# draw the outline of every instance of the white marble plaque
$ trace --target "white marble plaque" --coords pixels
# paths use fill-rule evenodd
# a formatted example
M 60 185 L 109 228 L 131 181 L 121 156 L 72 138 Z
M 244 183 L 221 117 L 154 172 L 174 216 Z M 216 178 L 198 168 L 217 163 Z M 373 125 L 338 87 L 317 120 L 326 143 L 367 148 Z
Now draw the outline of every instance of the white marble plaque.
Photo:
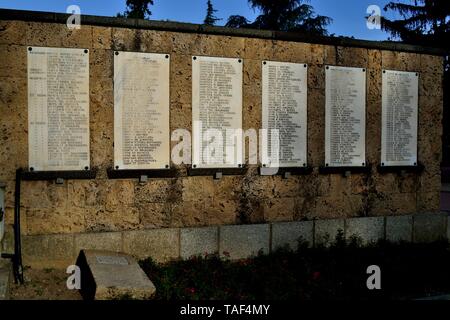
M 161 169 L 168 168 L 170 164 L 169 98 L 170 60 L 169 55 L 163 54 L 124 52 L 115 52 L 114 57 L 114 165 L 116 169 Z
M 28 47 L 28 115 L 29 167 L 36 171 L 83 170 L 90 167 L 89 141 L 89 54 L 87 50 L 83 49 L 53 48 L 41 47 Z
M 96 259 L 99 264 L 114 265 L 129 265 L 129 264 L 126 258 L 122 256 L 96 256 Z
M 233 168 L 240 167 L 243 163 L 242 124 L 242 59 L 206 57 L 192 57 L 192 97 L 193 141 L 193 168 Z
M 366 110 L 365 106 L 366 94 L 366 74 L 365 69 L 357 68 L 330 66 L 326 66 L 326 107 L 325 118 L 326 122 L 325 131 L 325 162 L 326 166 L 334 167 L 345 166 L 365 166 L 365 132 Z
M 400 71 L 384 70 L 382 76 L 382 143 L 381 160 L 382 166 L 412 166 L 417 165 L 417 140 L 418 118 L 418 74 L 414 72 L 404 72 Z
M 303 64 L 282 62 L 264 61 L 262 65 L 262 128 L 268 130 L 267 147 L 263 146 L 267 151 L 266 155 L 271 155 L 273 147 L 279 149 L 277 163 L 270 162 L 270 157 L 268 157 L 269 163 L 264 163 L 265 167 L 301 167 L 306 166 L 307 158 L 307 65 Z M 278 130 L 279 140 L 278 146 L 272 146 L 271 134 L 272 130 Z

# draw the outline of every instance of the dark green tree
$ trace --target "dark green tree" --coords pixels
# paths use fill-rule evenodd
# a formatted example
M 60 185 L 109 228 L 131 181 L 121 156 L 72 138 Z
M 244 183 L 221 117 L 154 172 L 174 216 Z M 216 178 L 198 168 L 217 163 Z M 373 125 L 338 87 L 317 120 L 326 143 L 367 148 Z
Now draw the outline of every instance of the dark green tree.
M 243 16 L 237 15 L 233 15 L 229 17 L 225 26 L 231 28 L 250 28 L 252 27 L 250 21 L 246 18 Z
M 211 0 L 208 0 L 207 3 L 207 11 L 206 16 L 204 20 L 204 24 L 207 25 L 215 25 L 217 21 L 220 21 L 221 19 L 216 17 L 214 13 L 218 11 L 213 8 L 213 6 Z
M 390 2 L 384 7 L 384 11 L 395 11 L 400 15 L 401 19 L 395 20 L 391 20 L 381 17 L 382 28 L 396 38 L 399 38 L 405 42 L 430 46 L 449 48 L 450 44 L 450 1 L 446 0 L 410 0 L 410 3 Z
M 398 38 L 407 43 L 443 48 L 449 52 L 450 48 L 450 0 L 410 0 L 409 3 L 391 2 L 384 7 L 384 11 L 392 11 L 396 12 L 400 15 L 401 19 L 395 20 L 391 20 L 381 17 L 381 28 L 390 33 L 394 38 Z M 443 144 L 443 163 L 448 166 L 450 163 L 450 115 L 449 104 L 450 98 L 449 89 L 450 81 L 449 54 L 444 59 L 444 104 L 443 125 L 444 129 Z
M 148 19 L 151 15 L 151 10 L 150 12 L 149 6 L 154 4 L 154 0 L 127 0 L 126 3 L 126 9 L 123 14 L 119 13 L 116 15 L 119 17 L 129 18 L 142 19 Z
M 323 35 L 327 34 L 326 26 L 332 21 L 329 17 L 316 15 L 311 5 L 305 3 L 307 0 L 249 0 L 249 3 L 253 9 L 258 10 L 262 13 L 257 17 L 253 23 L 249 23 L 245 17 L 236 15 L 229 17 L 226 26 L 238 28 L 242 27 L 285 31 L 301 31 L 311 33 L 309 34 Z

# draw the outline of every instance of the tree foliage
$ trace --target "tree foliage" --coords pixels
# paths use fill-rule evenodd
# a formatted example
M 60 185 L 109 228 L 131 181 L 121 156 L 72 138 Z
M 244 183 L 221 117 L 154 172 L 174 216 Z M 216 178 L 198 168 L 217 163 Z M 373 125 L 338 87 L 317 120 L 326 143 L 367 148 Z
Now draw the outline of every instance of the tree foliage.
M 237 15 L 230 16 L 226 24 L 227 27 L 240 28 L 244 27 L 249 28 L 264 29 L 284 31 L 301 31 L 321 35 L 327 35 L 326 27 L 332 20 L 328 17 L 315 14 L 312 6 L 305 3 L 305 0 L 279 0 L 275 1 L 269 0 L 249 0 L 249 3 L 253 9 L 258 10 L 262 13 L 256 18 L 254 22 L 250 23 L 245 17 Z
M 126 3 L 126 9 L 123 14 L 119 13 L 116 15 L 119 17 L 131 18 L 140 19 L 147 19 L 151 16 L 151 12 L 149 8 L 149 6 L 154 4 L 154 0 L 127 0 Z
M 204 24 L 207 25 L 215 25 L 217 21 L 220 21 L 221 19 L 216 17 L 214 13 L 218 11 L 213 8 L 213 6 L 211 0 L 208 0 L 207 3 L 207 11 L 206 16 L 204 20 Z
M 385 11 L 396 11 L 400 15 L 401 19 L 395 20 L 390 20 L 386 18 L 381 19 L 383 29 L 388 32 L 394 37 L 400 38 L 404 42 L 431 46 L 435 46 L 449 48 L 450 40 L 450 0 L 409 0 L 410 3 L 390 2 L 384 8 Z

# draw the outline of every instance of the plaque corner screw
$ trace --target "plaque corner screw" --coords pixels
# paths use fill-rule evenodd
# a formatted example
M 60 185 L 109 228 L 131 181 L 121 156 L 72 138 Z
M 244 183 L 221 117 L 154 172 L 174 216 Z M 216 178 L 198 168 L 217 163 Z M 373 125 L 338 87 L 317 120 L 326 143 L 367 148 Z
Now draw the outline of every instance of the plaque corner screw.
M 85 49 L 84 52 L 85 53 L 87 54 L 89 51 L 88 49 Z
M 165 54 L 165 58 L 168 59 L 169 57 L 168 53 L 166 56 Z
M 242 59 L 238 59 L 238 62 L 241 63 L 242 61 Z
M 327 163 L 324 165 L 327 167 L 330 165 Z
M 263 61 L 263 65 L 266 65 L 268 63 L 265 61 Z
M 119 166 L 116 166 L 115 169 L 118 170 L 119 168 Z
M 117 51 L 115 51 L 115 55 L 119 55 L 119 52 Z
M 32 52 L 30 51 L 32 51 L 32 47 L 28 47 L 28 51 Z
M 85 170 L 89 170 L 89 167 L 87 166 L 84 167 Z
M 263 164 L 263 167 L 266 167 L 266 164 Z
M 29 168 L 30 171 L 34 171 L 34 168 L 32 167 Z
M 308 65 L 306 64 L 304 64 L 304 66 L 306 69 Z
M 384 166 L 385 164 L 386 163 L 381 163 L 381 166 Z
M 364 68 L 361 70 L 364 72 L 366 72 L 366 69 Z
M 419 76 L 419 73 L 416 73 L 416 76 Z
M 386 70 L 383 70 L 383 73 L 386 73 Z
M 196 60 L 198 58 L 195 56 L 194 55 L 193 60 Z
M 194 168 L 198 167 L 194 164 L 193 167 Z
M 326 70 L 329 70 L 329 66 L 326 66 Z
M 306 167 L 307 166 L 306 163 L 303 163 L 303 167 Z
M 414 166 L 417 166 L 417 164 L 418 163 L 414 162 Z
M 363 161 L 362 166 L 365 166 L 365 163 Z
M 169 165 L 165 165 L 165 168 L 169 168 Z

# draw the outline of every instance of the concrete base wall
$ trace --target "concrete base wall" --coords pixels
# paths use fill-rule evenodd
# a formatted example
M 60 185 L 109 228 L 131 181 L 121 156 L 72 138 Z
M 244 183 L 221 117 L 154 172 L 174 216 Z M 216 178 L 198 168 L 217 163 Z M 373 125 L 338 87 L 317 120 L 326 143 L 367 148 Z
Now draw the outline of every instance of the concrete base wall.
M 366 244 L 382 239 L 397 242 L 401 241 L 428 242 L 450 237 L 450 221 L 448 213 L 423 213 L 405 216 L 370 217 L 293 222 L 283 222 L 266 224 L 233 225 L 196 228 L 170 228 L 133 231 L 30 236 L 22 236 L 22 241 L 24 265 L 40 268 L 56 267 L 65 268 L 74 263 L 81 249 L 108 250 L 130 254 L 139 259 L 150 257 L 161 263 L 174 259 L 186 259 L 195 255 L 219 254 L 222 258 L 241 259 L 256 255 L 260 252 L 267 254 L 278 248 L 287 246 L 296 250 L 299 239 L 308 242 L 310 246 L 331 245 L 340 229 L 346 240 L 356 235 Z M 12 229 L 8 229 L 4 251 L 13 253 Z

